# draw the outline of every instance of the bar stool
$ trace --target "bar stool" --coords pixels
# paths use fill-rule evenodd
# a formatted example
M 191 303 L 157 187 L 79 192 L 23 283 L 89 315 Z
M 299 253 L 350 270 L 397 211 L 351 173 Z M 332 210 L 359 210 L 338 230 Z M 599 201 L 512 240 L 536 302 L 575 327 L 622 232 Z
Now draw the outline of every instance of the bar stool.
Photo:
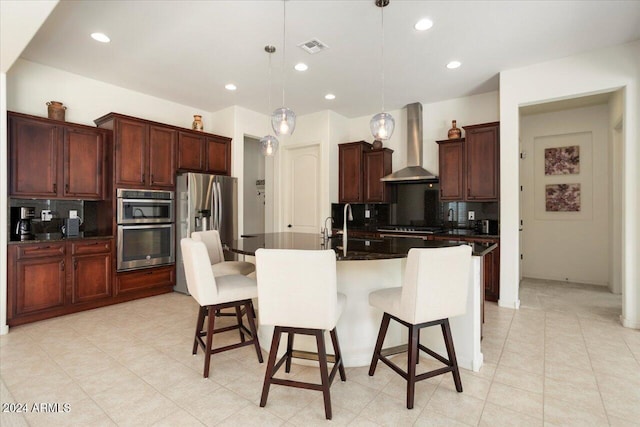
M 204 231 L 194 232 L 190 235 L 193 240 L 200 241 L 205 244 L 215 277 L 236 274 L 247 275 L 255 271 L 255 265 L 249 262 L 241 261 L 225 261 L 222 245 L 218 230 L 208 230 Z
M 402 286 L 374 291 L 369 294 L 369 303 L 384 312 L 368 376 L 374 376 L 378 360 L 382 361 L 407 381 L 407 408 L 412 409 L 414 405 L 415 382 L 446 373 L 451 371 L 457 392 L 463 391 L 448 318 L 464 314 L 466 310 L 469 276 L 471 264 L 471 247 L 466 244 L 454 247 L 411 249 L 408 254 L 403 282 Z M 391 318 L 408 328 L 407 372 L 402 370 L 387 357 L 403 352 L 404 348 L 381 350 Z M 441 325 L 448 360 L 420 343 L 420 329 L 436 325 Z M 416 365 L 419 359 L 419 349 L 446 365 L 446 367 L 416 375 Z
M 216 278 L 213 273 L 205 244 L 189 238 L 183 238 L 181 243 L 188 290 L 200 306 L 198 314 L 197 322 L 192 353 L 196 355 L 199 344 L 205 353 L 204 378 L 209 377 L 210 359 L 211 355 L 224 351 L 254 344 L 259 362 L 263 361 L 255 324 L 255 315 L 251 298 L 257 297 L 257 286 L 255 281 L 242 275 L 228 275 Z M 237 316 L 237 324 L 221 328 L 215 329 L 215 311 L 230 307 L 235 307 Z M 241 342 L 213 349 L 213 334 L 230 331 L 238 328 Z M 248 329 L 243 323 L 240 309 L 243 305 L 247 315 Z M 203 330 L 205 317 L 208 317 L 207 330 Z M 249 337 L 248 341 L 245 337 L 245 333 Z M 206 343 L 202 338 L 206 336 Z
M 259 249 L 256 253 L 258 292 L 260 304 L 260 325 L 275 325 L 260 403 L 261 408 L 266 405 L 270 386 L 274 384 L 323 391 L 326 419 L 332 419 L 330 387 L 338 371 L 342 381 L 346 381 L 346 376 L 337 336 L 336 325 L 345 305 L 346 297 L 342 294 L 337 293 L 336 266 L 336 256 L 334 250 L 295 250 Z M 277 372 L 284 362 L 285 372 L 290 373 L 291 363 L 293 357 L 318 360 L 321 380 L 319 384 L 274 378 Z M 317 357 L 311 353 L 296 351 L 293 348 L 295 334 L 315 336 L 318 350 Z M 277 353 L 282 333 L 287 333 L 287 344 L 285 353 L 276 364 Z M 335 355 L 327 355 L 325 345 L 325 333 L 328 329 L 330 333 Z M 328 371 L 328 361 L 334 363 L 332 370 Z

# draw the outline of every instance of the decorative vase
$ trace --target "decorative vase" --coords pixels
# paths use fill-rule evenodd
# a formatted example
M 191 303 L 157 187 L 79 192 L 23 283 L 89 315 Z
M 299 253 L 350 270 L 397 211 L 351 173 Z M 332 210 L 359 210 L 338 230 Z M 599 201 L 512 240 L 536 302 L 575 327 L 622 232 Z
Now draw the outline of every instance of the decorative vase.
M 461 131 L 456 125 L 456 120 L 452 120 L 452 127 L 448 132 L 448 137 L 449 139 L 453 139 L 460 138 L 461 136 Z
M 48 107 L 48 118 L 51 119 L 61 121 L 65 121 L 65 110 L 68 108 L 61 102 L 55 101 L 51 101 L 46 103 Z
M 381 140 L 377 139 L 376 138 L 373 142 L 372 147 L 373 150 L 379 150 L 383 148 L 383 144 Z
M 200 115 L 194 115 L 194 120 L 192 124 L 192 129 L 200 131 L 203 131 L 203 127 L 202 116 Z

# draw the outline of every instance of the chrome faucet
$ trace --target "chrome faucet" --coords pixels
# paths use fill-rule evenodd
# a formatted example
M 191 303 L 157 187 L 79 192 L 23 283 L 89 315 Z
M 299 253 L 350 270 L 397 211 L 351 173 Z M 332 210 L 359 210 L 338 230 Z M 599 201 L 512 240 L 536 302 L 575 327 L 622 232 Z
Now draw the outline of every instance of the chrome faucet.
M 334 222 L 334 219 L 330 216 L 326 218 L 324 222 L 324 227 L 322 230 L 322 236 L 324 241 L 326 241 L 330 236 L 330 232 L 327 226 L 327 220 L 331 220 L 331 224 L 335 223 Z
M 455 211 L 453 208 L 449 208 L 447 216 L 447 220 L 449 221 L 449 225 L 453 228 L 453 224 L 454 220 Z
M 344 246 L 346 246 L 347 236 L 347 221 L 353 221 L 353 218 L 352 209 L 349 203 L 346 203 L 344 207 L 343 232 L 343 242 Z M 347 210 L 348 212 L 348 218 L 347 215 Z

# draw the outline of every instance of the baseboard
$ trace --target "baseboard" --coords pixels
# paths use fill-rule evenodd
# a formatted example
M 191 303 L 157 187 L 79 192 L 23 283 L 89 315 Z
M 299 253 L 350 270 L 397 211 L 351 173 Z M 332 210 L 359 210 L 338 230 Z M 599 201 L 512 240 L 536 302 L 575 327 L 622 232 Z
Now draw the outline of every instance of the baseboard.
M 622 325 L 627 328 L 636 329 L 640 329 L 640 321 L 636 320 L 632 320 L 624 317 L 620 314 L 620 320 Z
M 512 309 L 516 309 L 516 310 L 520 308 L 520 301 L 519 299 L 514 301 L 506 301 L 502 299 L 498 299 L 498 306 L 501 307 Z

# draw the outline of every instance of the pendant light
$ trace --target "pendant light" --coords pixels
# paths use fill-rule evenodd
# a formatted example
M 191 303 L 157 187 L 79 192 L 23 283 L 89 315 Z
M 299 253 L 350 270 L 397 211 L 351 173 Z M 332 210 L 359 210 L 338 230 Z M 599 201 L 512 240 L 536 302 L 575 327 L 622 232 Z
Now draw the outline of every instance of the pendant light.
M 389 0 L 375 0 L 376 6 L 380 7 L 381 13 L 381 30 L 382 35 L 381 50 L 381 69 L 382 91 L 382 111 L 374 116 L 373 117 L 370 122 L 370 128 L 374 138 L 378 141 L 388 140 L 393 133 L 395 126 L 395 121 L 391 114 L 384 112 L 384 8 L 389 4 Z
M 275 136 L 271 135 L 267 135 L 260 139 L 260 145 L 261 153 L 265 156 L 273 156 L 277 151 L 279 145 L 279 141 Z M 277 50 L 273 45 L 268 45 L 263 48 L 269 55 L 269 71 L 268 88 L 269 110 L 271 110 L 271 58 L 272 54 Z
M 275 110 L 271 116 L 272 127 L 276 135 L 292 135 L 295 128 L 296 114 L 290 109 L 285 106 L 285 63 L 286 41 L 286 0 L 283 0 L 283 40 L 282 71 L 282 107 Z

